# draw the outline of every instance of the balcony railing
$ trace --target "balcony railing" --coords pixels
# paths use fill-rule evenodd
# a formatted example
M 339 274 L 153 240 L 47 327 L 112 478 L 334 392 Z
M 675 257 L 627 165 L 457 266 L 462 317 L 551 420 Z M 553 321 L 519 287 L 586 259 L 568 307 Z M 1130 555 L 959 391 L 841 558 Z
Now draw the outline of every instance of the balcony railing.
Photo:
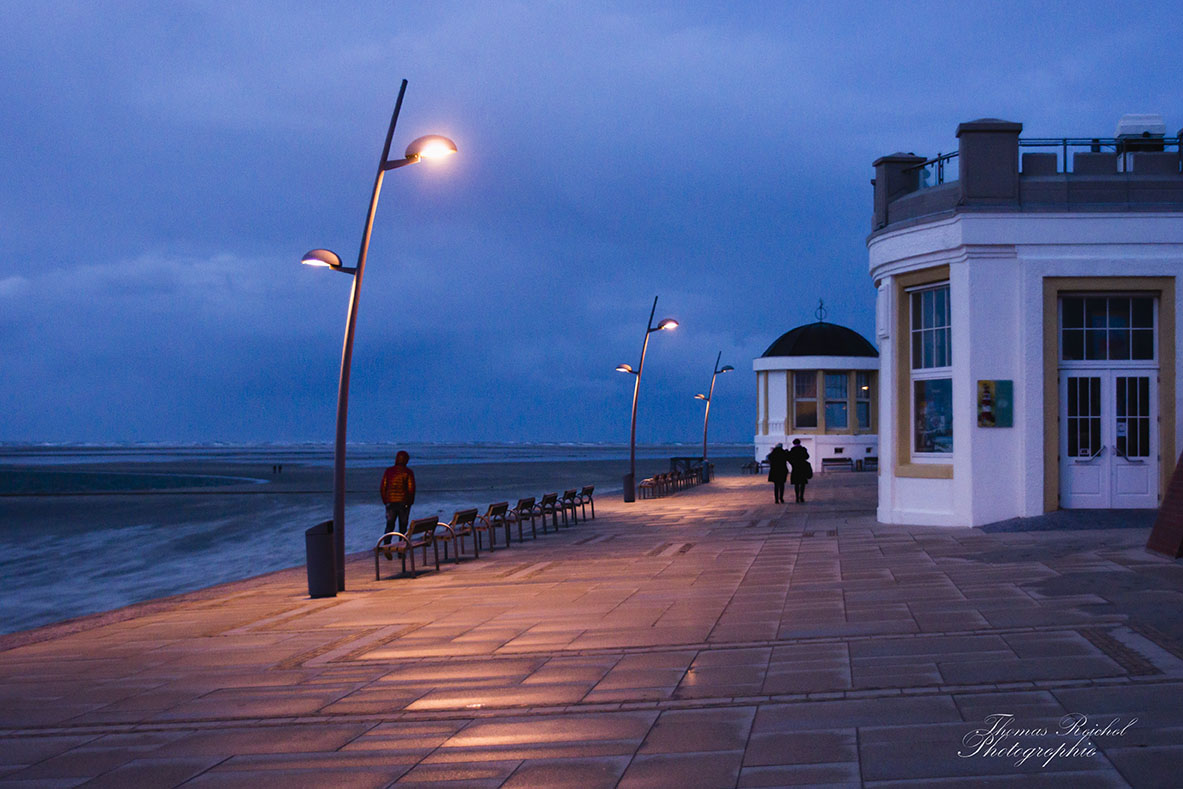
M 1019 138 L 1020 149 L 1049 149 L 1057 154 L 1057 168 L 1060 173 L 1069 172 L 1069 152 L 1136 153 L 1150 151 L 1178 151 L 1182 159 L 1181 137 L 1154 138 Z M 938 155 L 912 167 L 907 171 L 919 171 L 919 182 L 918 189 L 922 190 L 957 180 L 959 176 L 958 151 Z
M 1060 174 L 1069 172 L 1069 152 L 1114 153 L 1120 154 L 1153 151 L 1180 151 L 1180 137 L 1145 137 L 1141 138 L 1019 138 L 1019 148 L 1048 149 L 1057 154 L 1057 167 Z

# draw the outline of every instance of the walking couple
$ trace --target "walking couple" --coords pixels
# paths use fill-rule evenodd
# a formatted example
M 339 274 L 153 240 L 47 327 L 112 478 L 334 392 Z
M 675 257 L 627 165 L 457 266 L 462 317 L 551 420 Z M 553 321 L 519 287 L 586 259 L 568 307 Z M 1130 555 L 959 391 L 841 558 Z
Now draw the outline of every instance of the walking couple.
M 797 503 L 805 502 L 805 487 L 813 473 L 809 458 L 809 454 L 799 439 L 794 439 L 792 449 L 786 451 L 779 442 L 766 458 L 770 468 L 768 478 L 774 485 L 775 503 L 784 503 L 784 493 L 786 480 L 790 480 L 794 487 Z M 790 475 L 789 466 L 793 469 Z

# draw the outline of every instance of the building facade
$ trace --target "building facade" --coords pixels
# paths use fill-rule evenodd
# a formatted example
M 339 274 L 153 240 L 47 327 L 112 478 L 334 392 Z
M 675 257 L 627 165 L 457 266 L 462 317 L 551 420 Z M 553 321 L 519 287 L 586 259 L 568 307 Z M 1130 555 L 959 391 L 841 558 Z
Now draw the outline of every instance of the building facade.
M 823 472 L 828 464 L 822 461 L 850 462 L 849 467 L 861 469 L 878 456 L 877 417 L 876 401 L 879 360 L 876 348 L 858 333 L 845 327 L 819 320 L 793 329 L 780 337 L 753 364 L 757 379 L 757 422 L 755 438 L 755 460 L 762 461 L 777 443 L 789 445 L 794 438 L 799 438 L 810 454 L 815 471 Z
M 881 353 L 879 518 L 882 522 L 973 526 L 1065 508 L 1152 508 L 1158 506 L 1181 444 L 1178 364 L 1180 277 L 1183 273 L 1183 189 L 1178 138 L 1166 138 L 1153 122 L 1110 139 L 1021 140 L 1021 124 L 988 119 L 959 125 L 957 154 L 928 160 L 908 153 L 878 158 L 875 165 L 873 228 L 868 240 L 870 274 L 877 289 L 876 331 Z

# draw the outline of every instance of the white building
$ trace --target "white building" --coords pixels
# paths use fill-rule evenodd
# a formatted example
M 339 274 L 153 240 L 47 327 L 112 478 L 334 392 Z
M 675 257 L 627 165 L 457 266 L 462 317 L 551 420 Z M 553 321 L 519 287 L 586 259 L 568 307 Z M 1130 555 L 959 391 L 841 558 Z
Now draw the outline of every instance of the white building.
M 823 460 L 850 461 L 849 467 L 861 469 L 867 461 L 878 457 L 877 419 L 875 398 L 879 360 L 875 347 L 858 333 L 845 327 L 820 321 L 795 328 L 778 338 L 753 365 L 757 378 L 758 413 L 755 440 L 755 460 L 761 461 L 778 442 L 788 447 L 798 437 L 809 452 L 815 471 L 825 471 Z
M 985 119 L 958 126 L 959 152 L 942 162 L 902 153 L 876 160 L 873 230 L 868 239 L 870 273 L 877 289 L 877 337 L 881 349 L 879 518 L 882 522 L 969 526 L 1034 515 L 1060 508 L 1154 508 L 1160 502 L 1180 445 L 1180 375 L 1175 354 L 1180 345 L 1180 276 L 1183 272 L 1183 190 L 1178 139 L 1164 139 L 1162 124 L 1138 115 L 1140 126 L 1107 140 L 1020 140 L 1021 124 Z M 946 168 L 958 174 L 943 184 L 933 171 Z

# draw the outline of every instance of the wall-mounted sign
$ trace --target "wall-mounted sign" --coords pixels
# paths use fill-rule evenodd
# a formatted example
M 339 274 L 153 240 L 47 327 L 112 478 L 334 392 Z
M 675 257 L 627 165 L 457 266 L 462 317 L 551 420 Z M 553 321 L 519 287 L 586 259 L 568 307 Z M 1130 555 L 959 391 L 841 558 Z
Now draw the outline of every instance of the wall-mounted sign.
M 1013 380 L 979 380 L 977 384 L 978 388 L 978 427 L 1013 427 Z

